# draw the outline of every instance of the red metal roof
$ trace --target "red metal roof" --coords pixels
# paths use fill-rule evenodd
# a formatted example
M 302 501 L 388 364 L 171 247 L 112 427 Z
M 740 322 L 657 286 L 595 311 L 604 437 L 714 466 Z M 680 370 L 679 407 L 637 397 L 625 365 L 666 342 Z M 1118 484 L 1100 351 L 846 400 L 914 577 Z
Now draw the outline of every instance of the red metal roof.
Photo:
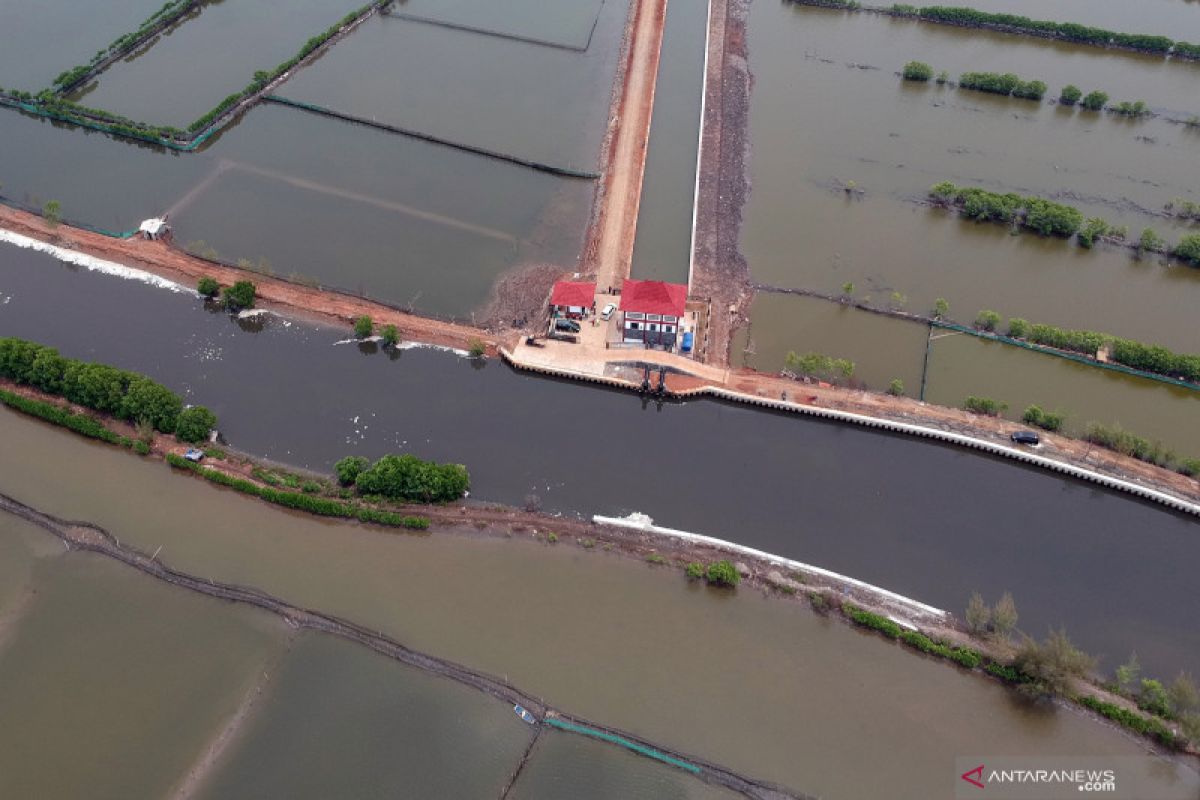
M 551 304 L 556 306 L 579 307 L 587 308 L 593 304 L 596 291 L 596 282 L 581 282 L 559 281 L 554 284 L 551 296 Z
M 686 285 L 647 280 L 647 281 L 628 279 L 623 282 L 620 305 L 620 310 L 652 314 L 663 314 L 681 318 L 684 314 L 688 290 Z

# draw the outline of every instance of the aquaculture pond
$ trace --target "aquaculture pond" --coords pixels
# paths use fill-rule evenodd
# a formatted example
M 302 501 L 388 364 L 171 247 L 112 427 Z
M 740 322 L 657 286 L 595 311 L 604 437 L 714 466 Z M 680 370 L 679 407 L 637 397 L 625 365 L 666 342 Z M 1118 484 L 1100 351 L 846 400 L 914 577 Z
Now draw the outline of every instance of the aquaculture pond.
M 117 232 L 135 230 L 142 219 L 169 212 L 178 245 L 235 262 L 244 259 L 282 275 L 315 280 L 430 313 L 467 317 L 488 299 L 494 279 L 509 268 L 529 263 L 575 264 L 589 210 L 592 183 L 556 178 L 536 171 L 284 107 L 266 106 L 255 109 L 197 153 L 178 154 L 8 112 L 0 113 L 0 134 L 10 146 L 0 155 L 1 193 L 14 202 L 37 208 L 52 199 L 60 201 L 64 218 Z
M 695 192 L 699 125 L 705 76 L 704 71 L 707 16 L 707 3 L 702 0 L 677 0 L 668 3 L 652 115 L 631 271 L 635 278 L 687 283 L 689 275 L 693 204 Z
M 959 334 L 935 331 L 930 350 L 926 400 L 944 405 L 959 406 L 968 395 L 990 397 L 1009 404 L 1008 418 L 1019 419 L 1028 404 L 1066 414 L 1065 430 L 1081 436 L 1091 422 L 1114 425 L 1159 442 L 1182 458 L 1200 458 L 1200 392 L 1081 364 Z
M 1172 243 L 1193 227 L 1168 217 L 1163 207 L 1175 197 L 1200 200 L 1191 181 L 1200 140 L 1187 126 L 1170 122 L 1198 112 L 1195 84 L 1200 66 L 1106 50 L 861 14 L 847 14 L 786 4 L 753 3 L 748 28 L 750 64 L 755 77 L 749 121 L 751 190 L 741 242 L 756 281 L 836 292 L 847 282 L 882 306 L 894 299 L 917 312 L 930 309 L 938 296 L 948 300 L 954 317 L 970 322 L 981 308 L 1065 327 L 1095 329 L 1188 351 L 1198 349 L 1191 313 L 1200 290 L 1200 269 L 1134 259 L 1130 250 L 1102 244 L 1089 251 L 1074 243 L 1029 232 L 1011 235 L 1003 225 L 967 221 L 926 205 L 926 193 L 938 181 L 1050 198 L 1126 227 L 1131 240 L 1151 226 Z M 902 81 L 898 71 L 908 60 L 923 60 L 955 82 L 964 71 L 1011 72 L 1049 84 L 1046 103 L 1005 97 L 943 85 Z M 1157 116 L 1139 121 L 1049 103 L 1066 83 L 1106 91 L 1114 101 L 1145 99 Z
M 298 54 L 305 42 L 323 32 L 363 4 L 351 0 L 221 0 L 200 3 L 171 27 L 72 93 L 69 98 L 90 107 L 103 109 L 141 122 L 185 128 L 219 104 L 227 96 L 239 92 L 252 81 L 256 71 L 269 71 Z
M 33 554 L 33 565 L 21 614 L 10 622 L 0 654 L 0 712 L 6 722 L 0 734 L 0 795 L 7 797 L 141 797 L 166 795 L 225 724 L 283 639 L 283 626 L 246 608 L 232 607 L 173 589 L 96 555 L 64 555 L 60 544 L 46 533 L 0 514 L 0 539 L 6 552 L 17 540 Z
M 595 173 L 601 142 L 606 131 L 615 68 L 629 3 L 612 1 L 600 8 L 596 31 L 586 51 L 568 50 L 418 22 L 388 14 L 378 16 L 279 87 L 277 94 L 365 119 L 382 122 L 453 142 L 494 151 L 555 167 Z
M 134 31 L 162 5 L 158 0 L 114 0 L 102 3 L 48 3 L 35 0 L 13 0 L 0 5 L 0 86 L 34 93 L 51 87 L 56 76 L 75 67 L 89 62 L 93 55 L 121 36 Z
M 357 644 L 311 632 L 300 637 L 273 676 L 262 707 L 245 726 L 239 739 L 195 796 L 215 799 L 279 797 L 295 798 L 478 797 L 497 796 L 532 738 L 532 729 L 516 717 L 509 705 L 473 689 L 402 666 Z
M 197 297 L 65 268 L 41 254 L 6 247 L 0 265 L 0 332 L 56 345 L 67 356 L 93 359 L 145 372 L 217 412 L 227 441 L 252 453 L 328 472 L 339 457 L 401 452 L 469 466 L 473 498 L 523 505 L 531 494 L 549 511 L 579 514 L 645 512 L 664 525 L 726 538 L 841 572 L 957 612 L 975 589 L 992 598 L 1013 591 L 1026 629 L 1038 635 L 1061 623 L 1109 669 L 1136 649 L 1144 664 L 1161 673 L 1200 668 L 1200 630 L 1190 622 L 1200 609 L 1189 566 L 1200 556 L 1195 520 L 1050 473 L 928 442 L 710 401 L 660 405 L 626 393 L 521 374 L 501 365 L 420 348 L 386 353 L 371 345 L 337 344 L 349 331 L 314 327 L 270 317 L 238 320 L 205 310 Z M 581 418 L 603 434 L 603 442 L 564 470 L 558 444 L 576 435 Z M 657 461 L 627 458 L 648 446 L 663 447 L 678 469 L 660 469 Z M 1112 575 L 1118 564 L 1124 590 L 1120 604 L 1112 603 Z
M 400 0 L 389 9 L 392 13 L 417 19 L 468 27 L 495 35 L 521 37 L 555 45 L 585 49 L 593 39 L 598 19 L 610 5 L 625 7 L 625 3 L 607 3 L 603 0 L 564 0 L 550 4 L 534 0 L 513 0 L 500 4 L 483 0 Z
M 751 312 L 751 324 L 736 333 L 731 351 L 733 364 L 752 367 L 769 373 L 785 369 L 787 353 L 817 353 L 852 361 L 855 366 L 853 380 L 877 391 L 886 390 L 892 379 L 900 379 L 911 395 L 919 391 L 928 329 L 925 325 L 859 311 L 848 306 L 818 298 L 790 295 L 759 293 L 755 297 Z
M 0 410 L 0 434 L 28 455 L 20 471 L 0 462 L 0 490 L 62 516 L 95 520 L 137 548 L 160 549 L 159 558 L 178 569 L 261 588 L 303 606 L 332 613 L 395 637 L 405 644 L 500 676 L 555 705 L 766 779 L 824 796 L 888 797 L 935 797 L 956 778 L 951 753 L 1134 755 L 1144 744 L 1071 708 L 1029 705 L 996 681 L 914 653 L 882 638 L 810 612 L 805 605 L 747 590 L 727 592 L 687 583 L 678 567 L 656 567 L 562 537 L 557 543 L 444 531 L 412 535 L 295 515 L 179 474 L 164 466 Z M 343 661 L 341 645 L 319 648 L 275 673 L 281 679 L 243 745 L 231 752 L 226 773 L 213 790 L 236 784 L 252 758 L 263 758 L 259 787 L 305 788 L 297 778 L 280 774 L 280 751 L 311 752 L 311 734 L 286 721 L 293 714 L 340 724 L 340 702 L 366 705 L 353 686 L 316 675 L 359 676 L 385 708 L 426 702 L 416 691 L 457 693 L 440 681 L 412 681 L 402 671 L 387 679 L 372 655 Z M 474 775 L 426 779 L 487 783 L 510 743 L 480 737 L 452 718 L 436 722 L 420 715 L 432 740 L 468 744 L 481 764 Z M 521 740 L 519 725 L 465 697 L 447 701 L 490 729 Z M 606 757 L 617 786 L 640 784 L 658 772 L 638 762 Z M 1147 765 L 1166 792 L 1173 781 L 1195 788 L 1196 776 L 1187 766 L 1167 761 Z M 332 697 L 287 711 L 285 705 L 314 680 Z M 392 730 L 402 741 L 409 723 L 368 716 L 365 731 Z M 330 749 L 331 770 L 354 765 L 354 754 Z M 589 779 L 590 762 L 579 757 L 572 784 Z M 870 748 L 878 769 L 858 770 L 863 748 Z M 138 503 L 132 487 L 157 502 Z M 395 775 L 387 765 L 375 765 L 382 776 Z M 539 780 L 536 752 L 531 779 Z M 373 754 L 382 744 L 363 744 Z

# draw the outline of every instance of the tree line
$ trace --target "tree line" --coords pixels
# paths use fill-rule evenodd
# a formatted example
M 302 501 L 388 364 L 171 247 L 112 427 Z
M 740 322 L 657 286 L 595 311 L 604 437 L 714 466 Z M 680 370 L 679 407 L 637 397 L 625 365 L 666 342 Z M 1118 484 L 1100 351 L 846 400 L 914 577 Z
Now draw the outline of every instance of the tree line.
M 335 474 L 341 486 L 350 487 L 362 497 L 379 497 L 407 502 L 444 503 L 460 499 L 470 487 L 469 474 L 464 465 L 454 464 L 440 464 L 420 459 L 410 454 L 398 455 L 385 455 L 373 464 L 362 456 L 348 456 L 335 463 Z
M 0 337 L 0 376 L 22 385 L 28 385 L 48 394 L 60 396 L 75 404 L 137 424 L 146 424 L 165 434 L 175 434 L 183 442 L 199 442 L 205 440 L 216 423 L 216 416 L 204 406 L 185 408 L 181 397 L 160 384 L 143 375 L 106 365 L 65 358 L 54 348 L 21 339 Z

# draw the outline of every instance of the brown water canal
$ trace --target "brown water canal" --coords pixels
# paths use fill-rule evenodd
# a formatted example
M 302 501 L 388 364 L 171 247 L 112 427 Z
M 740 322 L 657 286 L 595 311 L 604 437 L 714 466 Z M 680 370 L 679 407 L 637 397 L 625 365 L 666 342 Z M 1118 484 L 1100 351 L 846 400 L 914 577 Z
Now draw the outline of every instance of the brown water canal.
M 1029 707 L 990 679 L 963 673 L 785 602 L 747 591 L 731 594 L 687 584 L 680 574 L 560 540 L 558 545 L 440 533 L 415 537 L 292 515 L 175 473 L 164 467 L 4 413 L 4 440 L 20 445 L 24 466 L 0 473 L 0 489 L 66 517 L 95 519 L 130 544 L 160 552 L 159 558 L 188 572 L 260 587 L 293 602 L 344 616 L 416 647 L 487 670 L 562 706 L 754 774 L 825 796 L 944 796 L 956 780 L 955 753 L 1129 755 L 1143 745 L 1077 711 Z M 215 788 L 240 785 L 250 762 L 266 765 L 254 787 L 303 787 L 303 781 L 276 768 L 284 751 L 316 752 L 314 736 L 288 719 L 326 720 L 333 730 L 373 701 L 385 707 L 355 737 L 406 736 L 403 714 L 429 721 L 425 706 L 371 657 L 349 658 L 336 646 L 313 645 L 280 671 L 262 715 L 216 777 Z M 490 765 L 510 749 L 445 720 L 424 734 L 442 743 L 492 741 L 494 756 L 468 759 L 466 779 L 487 783 Z M 352 746 L 325 745 L 335 770 L 383 757 L 380 743 L 365 743 L 357 754 Z M 461 703 L 483 727 L 505 723 L 466 696 L 439 704 Z M 1196 777 L 1164 762 L 1158 765 L 1160 783 Z M 103 637 L 105 604 L 94 603 L 93 637 Z M 625 769 L 582 754 L 579 769 Z M 539 784 L 544 753 L 534 756 L 530 781 Z M 870 747 L 875 769 L 858 768 L 863 747 Z M 188 603 L 213 606 L 212 601 L 183 597 Z M 163 604 L 143 601 L 146 615 Z M 445 753 L 425 759 L 445 765 Z M 145 592 L 169 591 L 151 584 Z M 332 677 L 332 686 L 313 696 Z
M 750 120 L 752 190 L 746 213 L 742 244 L 756 281 L 836 292 L 847 282 L 882 306 L 893 298 L 915 310 L 930 309 L 937 296 L 949 300 L 952 315 L 970 322 L 980 308 L 1063 326 L 1103 330 L 1191 352 L 1200 348 L 1191 313 L 1200 290 L 1200 269 L 1133 260 L 1126 250 L 1102 246 L 1087 252 L 1073 243 L 967 222 L 920 204 L 928 188 L 939 180 L 1054 198 L 1128 228 L 1133 236 L 1149 225 L 1173 241 L 1191 228 L 1158 215 L 1165 203 L 1178 196 L 1199 200 L 1192 185 L 1200 137 L 1167 119 L 1200 111 L 1195 85 L 1200 66 L 1033 39 L 776 3 L 756 2 L 751 7 L 748 36 L 751 68 L 755 75 Z M 1052 98 L 1065 83 L 1106 90 L 1114 100 L 1144 99 L 1160 116 L 1134 123 L 1111 115 L 927 84 L 905 83 L 896 74 L 904 63 L 917 58 L 955 78 L 967 70 L 1011 72 L 1048 82 Z M 851 180 L 862 194 L 845 192 Z
M 343 455 L 401 452 L 469 465 L 473 498 L 521 505 L 531 493 L 550 511 L 579 514 L 645 512 L 663 524 L 732 540 L 842 572 L 950 610 L 960 610 L 975 589 L 992 598 L 1012 590 L 1027 630 L 1040 635 L 1051 625 L 1063 625 L 1109 669 L 1136 649 L 1147 668 L 1162 675 L 1200 667 L 1200 629 L 1191 623 L 1200 608 L 1189 565 L 1200 557 L 1196 522 L 1126 498 L 1032 469 L 914 440 L 713 402 L 658 405 L 624 393 L 531 377 L 498 365 L 417 348 L 390 354 L 337 344 L 348 332 L 273 321 L 250 323 L 207 312 L 195 298 L 88 273 L 77 274 L 41 255 L 6 249 L 0 272 L 0 332 L 53 344 L 69 356 L 95 359 L 148 373 L 217 412 L 228 441 L 251 452 L 327 472 Z M 577 438 L 581 419 L 603 435 L 604 445 L 590 448 L 564 466 L 560 443 Z M 670 454 L 671 468 L 627 457 L 650 445 Z M 1127 589 L 1115 604 L 1111 589 L 1116 574 Z

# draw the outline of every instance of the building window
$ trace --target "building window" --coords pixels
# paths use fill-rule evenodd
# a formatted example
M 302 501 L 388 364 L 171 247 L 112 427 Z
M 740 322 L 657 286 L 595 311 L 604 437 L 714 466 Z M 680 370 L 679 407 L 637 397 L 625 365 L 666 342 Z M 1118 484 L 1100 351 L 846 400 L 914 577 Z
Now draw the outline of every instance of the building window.
M 627 320 L 628 319 L 636 320 L 640 320 L 644 319 L 644 314 L 637 312 L 626 312 L 625 316 Z
M 677 322 L 677 317 L 670 315 L 663 315 L 662 320 L 666 322 L 672 323 Z
M 661 315 L 655 314 L 648 314 L 646 318 L 651 321 L 658 321 L 662 319 Z
M 636 330 L 640 329 L 641 323 L 637 322 L 628 322 L 628 328 L 633 329 L 631 330 Z

